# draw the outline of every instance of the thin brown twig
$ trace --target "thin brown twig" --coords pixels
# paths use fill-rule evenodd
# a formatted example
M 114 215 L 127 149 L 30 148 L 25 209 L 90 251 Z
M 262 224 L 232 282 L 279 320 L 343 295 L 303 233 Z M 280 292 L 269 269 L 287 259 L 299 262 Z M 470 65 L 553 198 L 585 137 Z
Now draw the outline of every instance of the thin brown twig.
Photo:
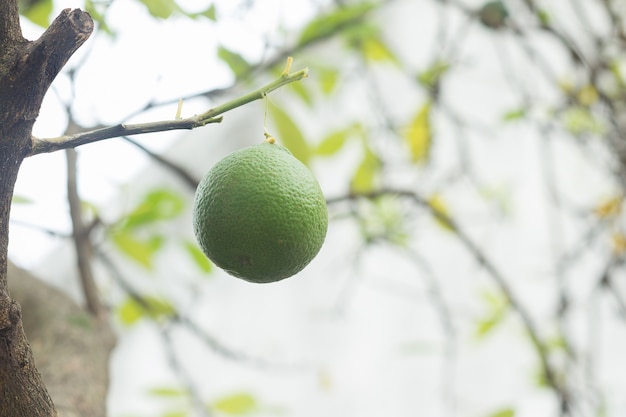
M 66 150 L 67 172 L 67 193 L 73 232 L 72 236 L 74 244 L 77 264 L 81 283 L 86 304 L 87 311 L 96 317 L 101 317 L 104 311 L 99 295 L 93 272 L 91 263 L 92 253 L 92 246 L 88 229 L 83 220 L 82 205 L 78 191 L 77 168 L 77 152 L 73 149 Z

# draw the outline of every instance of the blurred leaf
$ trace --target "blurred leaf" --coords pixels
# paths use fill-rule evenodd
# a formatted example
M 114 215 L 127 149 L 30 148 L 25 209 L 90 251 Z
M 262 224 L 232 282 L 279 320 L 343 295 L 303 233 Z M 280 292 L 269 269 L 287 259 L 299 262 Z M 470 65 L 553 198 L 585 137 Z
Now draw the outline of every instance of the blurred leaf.
M 577 100 L 582 106 L 587 107 L 592 105 L 597 102 L 599 98 L 599 94 L 596 88 L 591 84 L 590 84 L 583 87 L 578 91 L 577 96 Z
M 563 121 L 566 129 L 574 134 L 585 134 L 583 133 L 602 134 L 604 131 L 604 127 L 600 121 L 587 109 L 583 107 L 577 106 L 567 109 L 563 114 Z
M 363 55 L 366 61 L 377 62 L 386 61 L 398 64 L 398 61 L 395 55 L 383 41 L 378 37 L 370 37 L 362 40 L 360 47 Z
M 499 324 L 500 324 L 505 316 L 504 310 L 495 310 L 491 315 L 478 321 L 476 328 L 476 335 L 478 338 L 482 338 L 486 336 L 490 332 Z
M 404 138 L 409 148 L 412 163 L 424 163 L 428 161 L 432 140 L 431 126 L 430 119 L 431 102 L 429 100 L 420 108 L 412 120 L 404 136 Z
M 559 350 L 564 352 L 568 350 L 568 345 L 567 341 L 563 335 L 558 335 L 553 337 L 552 337 L 547 340 L 546 346 L 552 349 Z
M 536 15 L 541 25 L 545 26 L 549 26 L 551 23 L 551 18 L 549 14 L 545 9 L 539 8 L 536 11 Z
M 514 409 L 508 408 L 506 408 L 498 411 L 489 415 L 489 417 L 514 417 L 516 413 L 515 413 Z
M 214 410 L 230 415 L 243 415 L 252 413 L 258 409 L 258 405 L 255 397 L 248 393 L 243 392 L 229 395 L 221 398 L 214 402 L 213 407 Z
M 306 83 L 295 82 L 297 83 L 291 83 L 287 90 L 292 92 L 302 100 L 307 106 L 312 107 L 313 105 L 313 99 L 308 89 L 307 90 Z
M 152 263 L 155 253 L 161 248 L 164 241 L 163 237 L 159 236 L 155 236 L 142 240 L 135 237 L 131 232 L 120 230 L 113 233 L 111 237 L 114 244 L 121 252 L 135 261 L 147 269 L 152 269 Z
M 227 64 L 236 77 L 237 78 L 248 71 L 249 71 L 250 65 L 240 54 L 230 50 L 222 46 L 218 47 L 218 57 Z
M 369 200 L 360 207 L 359 216 L 362 238 L 367 242 L 372 242 L 382 240 L 402 247 L 406 246 L 409 237 L 405 223 L 405 217 L 399 202 L 395 197 L 383 196 L 373 200 Z
M 189 412 L 187 411 L 182 410 L 178 411 L 169 411 L 162 415 L 161 417 L 187 417 L 189 416 Z
M 339 71 L 333 68 L 329 68 L 318 68 L 316 71 L 318 75 L 317 79 L 320 81 L 320 87 L 323 93 L 327 95 L 331 93 L 334 89 L 336 85 L 339 78 Z
M 312 152 L 308 144 L 299 128 L 289 115 L 278 106 L 274 106 L 270 113 L 275 123 L 278 133 L 277 137 L 278 141 L 288 148 L 294 156 L 306 165 L 308 165 Z
M 178 194 L 172 191 L 165 189 L 157 189 L 149 192 L 131 213 L 130 212 L 122 224 L 122 227 L 127 230 L 134 229 L 142 226 L 149 225 L 162 220 L 169 220 L 174 218 L 181 214 L 185 205 L 185 200 Z
M 325 391 L 329 391 L 332 389 L 333 385 L 333 380 L 332 376 L 328 371 L 327 369 L 322 368 L 318 370 L 317 375 L 317 381 L 318 385 L 321 389 Z
M 89 13 L 92 18 L 98 25 L 99 29 L 109 35 L 114 35 L 114 33 L 110 27 L 106 23 L 104 14 L 98 9 L 97 4 L 92 1 L 94 0 L 85 0 L 85 6 L 84 4 L 85 11 Z
M 508 122 L 522 119 L 526 117 L 527 111 L 525 108 L 521 108 L 517 109 L 514 109 L 507 112 L 502 116 L 503 121 Z
M 626 81 L 622 73 L 620 65 L 620 61 L 614 60 L 616 61 L 611 62 L 609 66 L 610 70 L 614 77 L 619 87 L 622 89 L 626 88 Z
M 149 394 L 153 396 L 160 397 L 185 397 L 189 396 L 188 390 L 175 387 L 154 387 L 149 389 Z
M 191 241 L 184 241 L 184 246 L 188 254 L 189 254 L 196 265 L 201 271 L 208 274 L 212 271 L 212 264 L 210 261 L 202 251 L 198 245 Z
M 202 16 L 206 17 L 212 21 L 217 21 L 217 19 L 215 3 L 212 3 L 206 11 L 197 14 L 198 16 Z
M 49 28 L 51 14 L 53 10 L 53 0 L 37 0 L 39 1 L 20 2 L 20 13 L 32 22 L 44 28 Z
M 362 160 L 358 166 L 351 180 L 350 188 L 353 193 L 366 193 L 375 189 L 376 185 L 375 183 L 380 171 L 381 164 L 377 156 L 367 147 L 365 147 L 365 152 Z
M 315 150 L 315 154 L 321 156 L 330 156 L 336 154 L 345 144 L 348 137 L 350 133 L 350 129 L 344 129 L 337 131 L 333 132 L 324 138 Z
M 487 303 L 487 312 L 485 316 L 478 320 L 476 327 L 476 336 L 479 338 L 483 338 L 499 325 L 507 315 L 509 307 L 509 303 L 502 293 L 493 291 L 481 291 L 481 298 Z
M 427 88 L 431 88 L 438 84 L 442 76 L 451 68 L 450 64 L 444 61 L 436 60 L 430 67 L 424 71 L 418 74 L 417 78 L 419 83 L 423 86 Z
M 154 320 L 164 317 L 169 317 L 175 314 L 175 308 L 167 301 L 153 297 L 142 297 L 141 301 L 129 297 L 129 298 L 120 305 L 117 309 L 117 314 L 122 324 L 126 326 L 130 326 L 143 318 L 150 318 Z
M 12 198 L 12 204 L 32 204 L 33 202 L 32 200 L 26 197 L 15 195 L 13 195 Z
M 488 306 L 491 310 L 497 309 L 501 309 L 506 306 L 508 302 L 504 296 L 501 292 L 493 291 L 488 291 L 486 290 L 481 292 L 480 296 L 483 301 L 485 301 Z
M 434 214 L 434 218 L 438 225 L 444 229 L 448 231 L 454 231 L 453 226 L 448 222 L 449 218 L 449 210 L 443 199 L 440 195 L 435 193 L 428 198 L 427 202 L 431 208 Z
M 302 30 L 298 43 L 304 45 L 314 41 L 328 37 L 338 32 L 348 26 L 353 25 L 368 12 L 376 6 L 369 3 L 358 3 L 350 6 L 339 8 L 330 13 L 319 15 L 315 18 Z
M 626 253 L 626 236 L 622 233 L 614 233 L 611 237 L 613 252 L 618 255 L 622 255 L 622 254 Z
M 614 217 L 620 213 L 622 209 L 623 197 L 622 195 L 618 195 L 602 201 L 598 206 L 596 206 L 593 210 L 596 216 L 602 219 L 612 217 Z
M 478 189 L 479 195 L 491 204 L 494 204 L 501 214 L 510 215 L 513 211 L 513 206 L 511 189 L 504 185 L 499 186 L 485 186 Z
M 151 15 L 158 18 L 165 19 L 170 17 L 174 13 L 181 10 L 180 9 L 175 0 L 140 0 L 141 3 L 145 5 Z

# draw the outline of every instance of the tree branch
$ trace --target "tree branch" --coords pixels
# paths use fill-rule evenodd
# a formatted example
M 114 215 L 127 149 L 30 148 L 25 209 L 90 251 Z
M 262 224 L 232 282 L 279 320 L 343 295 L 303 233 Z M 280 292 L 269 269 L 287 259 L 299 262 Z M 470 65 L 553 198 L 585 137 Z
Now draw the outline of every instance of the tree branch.
M 87 311 L 95 317 L 103 319 L 104 309 L 100 301 L 99 295 L 92 268 L 91 262 L 93 249 L 88 227 L 84 222 L 82 210 L 82 204 L 78 190 L 77 165 L 78 155 L 74 148 L 66 150 L 67 174 L 67 194 L 73 233 L 72 234 L 75 250 L 76 260 Z
M 24 40 L 22 36 L 21 28 L 19 23 L 18 2 L 17 0 L 7 0 L 0 2 L 0 22 L 0 48 L 4 50 L 6 48 Z
M 47 139 L 32 138 L 32 148 L 29 156 L 72 148 L 101 140 L 124 136 L 173 130 L 192 129 L 212 123 L 219 123 L 222 119 L 221 115 L 229 111 L 259 99 L 263 98 L 273 91 L 292 82 L 298 81 L 309 76 L 306 68 L 291 74 L 289 74 L 290 59 L 285 70 L 278 79 L 254 91 L 198 115 L 186 118 L 136 124 L 120 124 L 113 126 L 80 133 Z

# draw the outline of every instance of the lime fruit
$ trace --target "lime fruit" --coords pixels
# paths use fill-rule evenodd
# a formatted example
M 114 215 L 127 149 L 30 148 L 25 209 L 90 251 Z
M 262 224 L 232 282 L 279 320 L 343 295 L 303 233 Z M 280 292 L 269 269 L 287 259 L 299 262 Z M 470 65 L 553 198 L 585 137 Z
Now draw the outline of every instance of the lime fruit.
M 251 282 L 266 283 L 277 281 L 291 276 L 302 270 L 318 253 L 325 239 L 328 223 L 328 215 L 325 199 L 318 183 L 310 170 L 291 154 L 289 150 L 270 139 L 258 145 L 251 146 L 234 152 L 222 159 L 205 174 L 196 191 L 193 209 L 193 223 L 195 235 L 205 255 L 221 268 L 230 274 Z

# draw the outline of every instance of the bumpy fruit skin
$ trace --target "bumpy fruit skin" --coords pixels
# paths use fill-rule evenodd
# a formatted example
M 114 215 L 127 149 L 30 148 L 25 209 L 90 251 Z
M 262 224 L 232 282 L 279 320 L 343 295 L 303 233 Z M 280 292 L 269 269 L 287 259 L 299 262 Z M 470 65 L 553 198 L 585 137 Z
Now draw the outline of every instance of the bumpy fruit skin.
M 302 270 L 318 253 L 325 239 L 328 223 L 328 217 L 325 199 L 317 181 L 309 169 L 292 155 L 287 148 L 275 143 L 263 143 L 236 151 L 220 161 L 205 174 L 196 191 L 193 210 L 193 222 L 195 235 L 205 255 L 221 268 L 230 274 L 251 282 L 262 283 L 274 282 L 291 276 Z

